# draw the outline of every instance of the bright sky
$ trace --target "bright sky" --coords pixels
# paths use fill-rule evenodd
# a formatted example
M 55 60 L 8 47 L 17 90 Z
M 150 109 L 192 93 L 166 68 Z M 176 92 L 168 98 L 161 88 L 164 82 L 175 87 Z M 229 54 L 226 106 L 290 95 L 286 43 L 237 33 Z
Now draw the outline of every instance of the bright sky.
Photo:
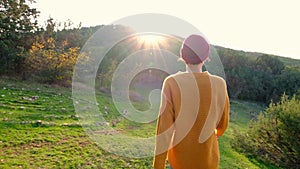
M 174 16 L 182 19 L 197 27 L 208 39 L 212 44 L 239 50 L 268 53 L 287 57 L 300 59 L 300 9 L 300 1 L 296 0 L 214 0 L 134 0 L 108 0 L 104 1 L 98 0 L 35 0 L 38 2 L 34 5 L 41 13 L 41 23 L 51 16 L 54 20 L 65 21 L 69 19 L 76 24 L 82 22 L 82 26 L 92 26 L 105 24 L 109 24 L 124 17 L 136 14 L 151 13 L 160 13 Z

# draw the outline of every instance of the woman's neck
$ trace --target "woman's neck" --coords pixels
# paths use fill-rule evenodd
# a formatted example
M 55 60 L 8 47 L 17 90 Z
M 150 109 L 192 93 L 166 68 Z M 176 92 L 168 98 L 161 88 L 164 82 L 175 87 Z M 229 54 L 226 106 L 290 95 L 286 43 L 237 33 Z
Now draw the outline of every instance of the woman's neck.
M 201 63 L 196 65 L 186 64 L 186 71 L 190 73 L 198 72 L 202 72 L 202 69 L 203 63 Z

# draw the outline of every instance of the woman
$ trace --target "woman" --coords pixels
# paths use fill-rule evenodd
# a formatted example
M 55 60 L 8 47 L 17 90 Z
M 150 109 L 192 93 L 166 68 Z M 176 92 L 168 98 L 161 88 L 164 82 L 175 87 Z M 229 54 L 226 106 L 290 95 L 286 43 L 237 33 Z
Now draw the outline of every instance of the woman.
M 217 138 L 221 136 L 225 131 L 228 125 L 229 117 L 229 100 L 227 92 L 226 82 L 220 77 L 212 75 L 206 71 L 202 73 L 202 67 L 204 63 L 209 57 L 210 47 L 207 41 L 201 35 L 191 35 L 185 39 L 181 47 L 180 56 L 186 65 L 186 72 L 180 72 L 170 76 L 165 79 L 163 86 L 160 110 L 157 125 L 156 145 L 154 161 L 153 165 L 155 169 L 164 169 L 166 164 L 166 160 L 168 160 L 173 169 L 217 169 L 219 164 L 220 157 Z

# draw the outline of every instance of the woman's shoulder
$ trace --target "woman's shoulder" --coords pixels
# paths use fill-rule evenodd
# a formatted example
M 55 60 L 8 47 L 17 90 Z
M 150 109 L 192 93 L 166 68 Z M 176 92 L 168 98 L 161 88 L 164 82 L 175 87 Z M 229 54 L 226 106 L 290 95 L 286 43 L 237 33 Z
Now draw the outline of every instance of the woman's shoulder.
M 225 79 L 223 77 L 216 75 L 209 74 L 209 77 L 213 79 L 214 79 L 225 82 Z
M 220 87 L 222 86 L 226 88 L 227 86 L 225 79 L 223 77 L 215 75 L 209 75 L 209 76 L 211 83 L 211 84 L 218 85 L 216 86 Z

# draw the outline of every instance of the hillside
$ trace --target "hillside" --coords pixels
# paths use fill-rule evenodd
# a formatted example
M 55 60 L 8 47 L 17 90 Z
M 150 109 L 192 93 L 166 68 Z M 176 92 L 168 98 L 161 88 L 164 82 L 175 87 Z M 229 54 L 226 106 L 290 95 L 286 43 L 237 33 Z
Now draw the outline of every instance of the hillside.
M 236 50 L 228 48 L 227 48 L 220 46 L 214 45 L 217 51 L 222 51 L 226 50 L 229 51 L 234 54 L 238 56 L 244 56 L 248 58 L 250 58 L 254 60 L 263 55 L 265 55 L 265 53 L 253 52 L 248 52 L 241 50 Z M 282 56 L 274 55 L 269 55 L 276 58 L 283 62 L 285 65 L 293 67 L 300 67 L 300 59 L 295 59 Z
M 146 169 L 151 168 L 152 157 L 137 159 L 123 158 L 107 152 L 93 142 L 84 131 L 80 124 L 79 115 L 74 112 L 74 108 L 72 104 L 71 93 L 70 89 L 21 81 L 3 80 L 0 81 L 0 124 L 1 128 L 0 137 L 0 168 L 104 168 L 129 168 Z M 272 166 L 261 162 L 238 153 L 231 147 L 231 143 L 234 138 L 234 132 L 245 130 L 250 119 L 264 108 L 261 105 L 244 101 L 232 100 L 231 105 L 232 106 L 230 126 L 224 137 L 220 138 L 221 161 L 220 168 L 247 168 L 251 169 L 260 168 L 272 168 Z M 114 126 L 113 128 L 128 135 L 135 136 L 148 137 L 155 134 L 155 123 L 144 125 L 139 124 L 123 119 Z M 115 119 L 120 116 L 114 107 L 109 96 L 104 94 L 98 93 L 97 98 L 99 105 L 99 109 L 104 111 L 104 109 L 111 110 L 104 116 L 111 128 Z M 108 133 L 102 131 L 103 136 Z

